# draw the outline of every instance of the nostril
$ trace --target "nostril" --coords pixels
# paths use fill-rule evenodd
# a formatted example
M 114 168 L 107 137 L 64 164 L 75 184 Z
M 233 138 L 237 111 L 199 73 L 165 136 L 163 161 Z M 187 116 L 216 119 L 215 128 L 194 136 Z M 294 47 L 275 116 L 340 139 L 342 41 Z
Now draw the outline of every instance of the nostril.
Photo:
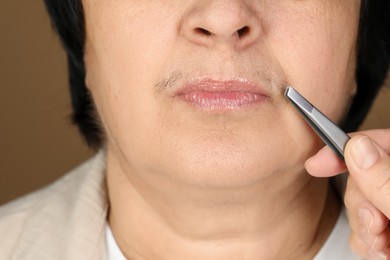
M 204 35 L 206 36 L 210 36 L 212 33 L 209 31 L 203 28 L 197 27 L 199 28 L 195 28 L 195 32 L 198 34 Z
M 237 31 L 237 33 L 239 37 L 240 38 L 241 38 L 247 35 L 248 33 L 249 35 L 250 29 L 248 26 L 245 26 L 243 27 Z

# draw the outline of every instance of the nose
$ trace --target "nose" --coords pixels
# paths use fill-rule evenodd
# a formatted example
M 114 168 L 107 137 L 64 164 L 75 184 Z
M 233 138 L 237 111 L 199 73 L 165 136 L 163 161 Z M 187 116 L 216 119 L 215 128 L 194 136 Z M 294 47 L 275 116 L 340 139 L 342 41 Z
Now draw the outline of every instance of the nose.
M 261 32 L 261 25 L 260 20 L 257 16 L 255 10 L 246 3 L 248 1 L 238 0 L 216 0 L 212 1 L 198 1 L 198 4 L 191 9 L 184 17 L 181 26 L 181 31 L 184 37 L 189 41 L 195 44 L 207 47 L 211 47 L 220 44 L 226 44 L 236 49 L 243 49 L 255 43 L 259 37 Z

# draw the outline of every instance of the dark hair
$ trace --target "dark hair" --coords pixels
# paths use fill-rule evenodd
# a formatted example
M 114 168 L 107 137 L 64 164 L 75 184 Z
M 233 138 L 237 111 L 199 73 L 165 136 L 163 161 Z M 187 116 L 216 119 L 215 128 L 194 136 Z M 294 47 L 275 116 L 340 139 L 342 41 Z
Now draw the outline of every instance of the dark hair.
M 100 122 L 90 92 L 87 88 L 85 80 L 84 47 L 85 45 L 85 27 L 83 6 L 80 0 L 45 0 L 46 7 L 50 16 L 53 26 L 59 35 L 67 56 L 70 89 L 73 112 L 72 115 L 72 122 L 78 126 L 80 132 L 89 146 L 93 148 L 97 149 L 103 145 L 103 130 L 100 126 Z
M 365 118 L 374 100 L 385 80 L 389 68 L 390 56 L 390 0 L 362 0 L 358 45 L 356 77 L 358 90 L 343 124 L 343 129 L 348 132 L 356 130 Z M 67 55 L 71 96 L 73 110 L 72 119 L 73 123 L 77 125 L 81 133 L 90 147 L 97 148 L 103 146 L 103 129 L 101 129 L 99 119 L 95 109 L 92 98 L 86 86 L 85 79 L 84 49 L 85 43 L 85 27 L 83 6 L 80 0 L 45 0 L 46 7 L 51 18 L 53 26 L 59 35 L 62 43 Z
M 360 21 L 356 77 L 358 89 L 357 93 L 354 99 L 350 110 L 343 125 L 343 129 L 348 132 L 355 131 L 363 121 L 367 114 L 373 102 L 381 87 L 384 83 L 389 69 L 390 57 L 390 0 L 362 0 L 362 4 L 360 16 Z

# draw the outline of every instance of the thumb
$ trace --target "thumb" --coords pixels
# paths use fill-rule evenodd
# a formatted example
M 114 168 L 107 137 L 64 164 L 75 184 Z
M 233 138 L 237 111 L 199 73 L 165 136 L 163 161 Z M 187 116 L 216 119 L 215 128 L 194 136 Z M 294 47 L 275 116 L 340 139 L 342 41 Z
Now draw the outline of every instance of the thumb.
M 372 204 L 385 214 L 390 219 L 390 158 L 384 150 L 370 138 L 368 136 L 358 135 L 351 138 L 351 140 L 347 143 L 345 151 L 345 159 L 350 175 L 360 190 Z

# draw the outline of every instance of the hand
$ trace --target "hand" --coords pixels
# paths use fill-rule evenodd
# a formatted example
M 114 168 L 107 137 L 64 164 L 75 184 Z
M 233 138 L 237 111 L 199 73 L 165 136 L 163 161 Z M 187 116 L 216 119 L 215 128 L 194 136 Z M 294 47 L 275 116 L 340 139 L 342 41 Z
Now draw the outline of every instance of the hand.
M 347 144 L 345 150 L 345 164 L 327 147 L 325 147 L 312 157 L 306 161 L 305 167 L 311 175 L 319 177 L 328 177 L 333 176 L 348 170 L 349 172 L 345 197 L 345 203 L 348 210 L 352 232 L 350 242 L 352 249 L 363 258 L 374 259 L 387 259 L 390 255 L 390 231 L 388 226 L 390 215 L 390 159 L 389 155 L 390 145 L 390 129 L 386 130 L 374 130 L 361 132 L 350 134 L 351 139 Z

